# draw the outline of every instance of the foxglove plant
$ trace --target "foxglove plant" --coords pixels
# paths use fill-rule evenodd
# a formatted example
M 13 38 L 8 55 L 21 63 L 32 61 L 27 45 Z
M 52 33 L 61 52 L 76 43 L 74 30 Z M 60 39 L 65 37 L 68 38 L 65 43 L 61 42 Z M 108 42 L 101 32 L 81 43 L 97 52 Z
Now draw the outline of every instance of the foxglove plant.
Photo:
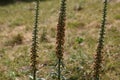
M 64 41 L 65 33 L 65 27 L 66 13 L 66 0 L 61 0 L 61 6 L 60 10 L 58 23 L 57 26 L 57 35 L 56 42 L 57 46 L 56 49 L 56 53 L 58 60 L 58 80 L 62 80 L 60 79 L 61 77 L 61 68 L 60 67 L 62 62 L 64 49 L 64 45 L 65 39 Z
M 38 42 L 37 40 L 38 36 L 37 33 L 38 35 L 38 28 L 37 30 L 38 26 L 38 21 L 39 7 L 39 0 L 36 0 L 36 8 L 35 13 L 36 11 L 35 16 L 35 24 L 34 25 L 33 36 L 32 40 L 33 44 L 32 42 L 31 55 L 31 71 L 33 78 L 33 80 L 36 80 L 36 76 L 37 66 L 37 50 L 38 44 L 37 46 Z
M 102 50 L 104 46 L 104 42 L 105 28 L 106 19 L 107 11 L 107 0 L 105 0 L 104 3 L 103 16 L 102 25 L 101 26 L 100 35 L 97 48 L 95 57 L 94 68 L 94 80 L 99 80 L 100 78 L 100 73 L 102 61 L 102 52 L 103 54 Z

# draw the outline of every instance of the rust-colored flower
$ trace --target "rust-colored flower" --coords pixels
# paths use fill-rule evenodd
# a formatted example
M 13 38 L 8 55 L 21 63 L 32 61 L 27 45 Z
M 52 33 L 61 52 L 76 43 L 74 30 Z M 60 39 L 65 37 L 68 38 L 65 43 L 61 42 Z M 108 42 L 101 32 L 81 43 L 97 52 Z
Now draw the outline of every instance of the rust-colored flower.
M 56 53 L 58 60 L 58 80 L 62 80 L 60 79 L 61 77 L 61 67 L 60 69 L 62 59 L 63 57 L 64 49 L 64 45 L 65 39 L 64 41 L 65 33 L 65 27 L 66 13 L 66 0 L 61 0 L 61 6 L 60 11 L 59 18 L 57 26 L 57 33 L 56 42 L 57 46 L 56 49 Z
M 65 27 L 66 13 L 66 2 L 65 4 L 66 0 L 61 0 L 61 7 L 59 17 L 57 28 L 57 34 L 56 43 L 57 45 L 56 50 L 56 54 L 59 59 L 62 59 L 63 54 L 64 50 L 64 46 L 63 48 L 64 44 L 65 40 L 64 41 L 65 33 Z

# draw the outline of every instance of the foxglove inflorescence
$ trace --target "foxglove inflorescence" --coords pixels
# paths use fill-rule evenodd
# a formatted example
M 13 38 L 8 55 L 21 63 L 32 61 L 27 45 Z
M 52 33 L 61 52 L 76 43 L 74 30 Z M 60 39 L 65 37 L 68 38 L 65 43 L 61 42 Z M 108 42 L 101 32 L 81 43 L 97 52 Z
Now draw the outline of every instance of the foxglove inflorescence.
M 60 67 L 63 56 L 64 48 L 64 43 L 65 39 L 64 41 L 65 33 L 65 27 L 66 13 L 66 0 L 61 0 L 61 6 L 60 10 L 58 23 L 57 26 L 57 35 L 56 42 L 57 46 L 56 49 L 56 53 L 58 60 L 58 80 L 60 80 L 61 72 Z
M 32 43 L 33 41 L 31 51 L 32 54 L 31 55 L 31 73 L 33 76 L 33 80 L 36 80 L 36 76 L 37 66 L 37 53 L 38 43 L 37 39 L 38 37 L 37 33 L 38 35 L 38 28 L 37 30 L 38 26 L 38 21 L 39 7 L 39 0 L 36 0 L 36 8 L 35 12 L 36 10 L 35 17 L 35 23 L 33 33 Z
M 97 48 L 95 57 L 94 68 L 94 80 L 99 80 L 100 76 L 100 73 L 102 61 L 102 52 L 103 54 L 102 50 L 104 46 L 103 42 L 104 43 L 105 27 L 106 20 L 107 10 L 107 0 L 105 0 L 104 3 L 103 16 L 102 25 L 101 26 L 100 35 Z

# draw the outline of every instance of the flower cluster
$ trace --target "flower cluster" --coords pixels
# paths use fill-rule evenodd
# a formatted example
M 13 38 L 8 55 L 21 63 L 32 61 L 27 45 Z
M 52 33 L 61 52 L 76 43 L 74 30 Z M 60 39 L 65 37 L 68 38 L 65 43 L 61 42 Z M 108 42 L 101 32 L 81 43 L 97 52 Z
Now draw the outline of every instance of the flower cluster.
M 62 0 L 61 3 L 61 7 L 59 17 L 57 28 L 57 35 L 56 42 L 57 46 L 56 49 L 56 54 L 59 59 L 62 59 L 63 54 L 64 50 L 63 45 L 64 47 L 64 43 L 65 31 L 65 25 L 66 11 L 66 2 L 65 4 L 66 0 Z

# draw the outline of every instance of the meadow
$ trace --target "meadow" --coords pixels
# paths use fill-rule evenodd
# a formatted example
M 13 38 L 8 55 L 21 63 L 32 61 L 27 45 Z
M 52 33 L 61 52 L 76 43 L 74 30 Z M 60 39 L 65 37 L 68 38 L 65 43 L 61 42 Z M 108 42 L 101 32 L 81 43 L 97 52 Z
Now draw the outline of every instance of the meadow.
M 65 67 L 62 69 L 62 73 L 63 77 L 67 80 L 88 80 L 88 78 L 92 76 L 91 75 L 93 70 L 94 56 L 95 55 L 98 42 L 100 26 L 101 26 L 102 15 L 103 3 L 101 0 L 67 0 L 66 23 L 65 30 L 66 28 L 65 35 L 65 40 L 63 60 L 64 64 Z M 0 80 L 29 80 L 30 76 L 30 58 L 32 39 L 32 33 L 34 24 L 35 8 L 35 2 L 16 2 L 12 4 L 2 5 L 0 5 Z M 56 45 L 56 30 L 60 5 L 60 0 L 46 0 L 44 1 L 40 1 L 39 8 L 39 13 L 38 42 L 39 42 L 38 46 L 38 66 L 37 77 L 39 78 L 43 78 L 47 80 L 56 80 L 56 59 L 57 59 L 55 51 Z M 104 45 L 103 54 L 103 59 L 101 76 L 101 80 L 120 80 L 120 26 L 119 28 L 120 22 L 120 4 L 119 0 L 115 0 L 113 1 L 111 0 L 108 4 L 107 18 L 106 27 L 105 37 L 104 41 L 105 41 Z

